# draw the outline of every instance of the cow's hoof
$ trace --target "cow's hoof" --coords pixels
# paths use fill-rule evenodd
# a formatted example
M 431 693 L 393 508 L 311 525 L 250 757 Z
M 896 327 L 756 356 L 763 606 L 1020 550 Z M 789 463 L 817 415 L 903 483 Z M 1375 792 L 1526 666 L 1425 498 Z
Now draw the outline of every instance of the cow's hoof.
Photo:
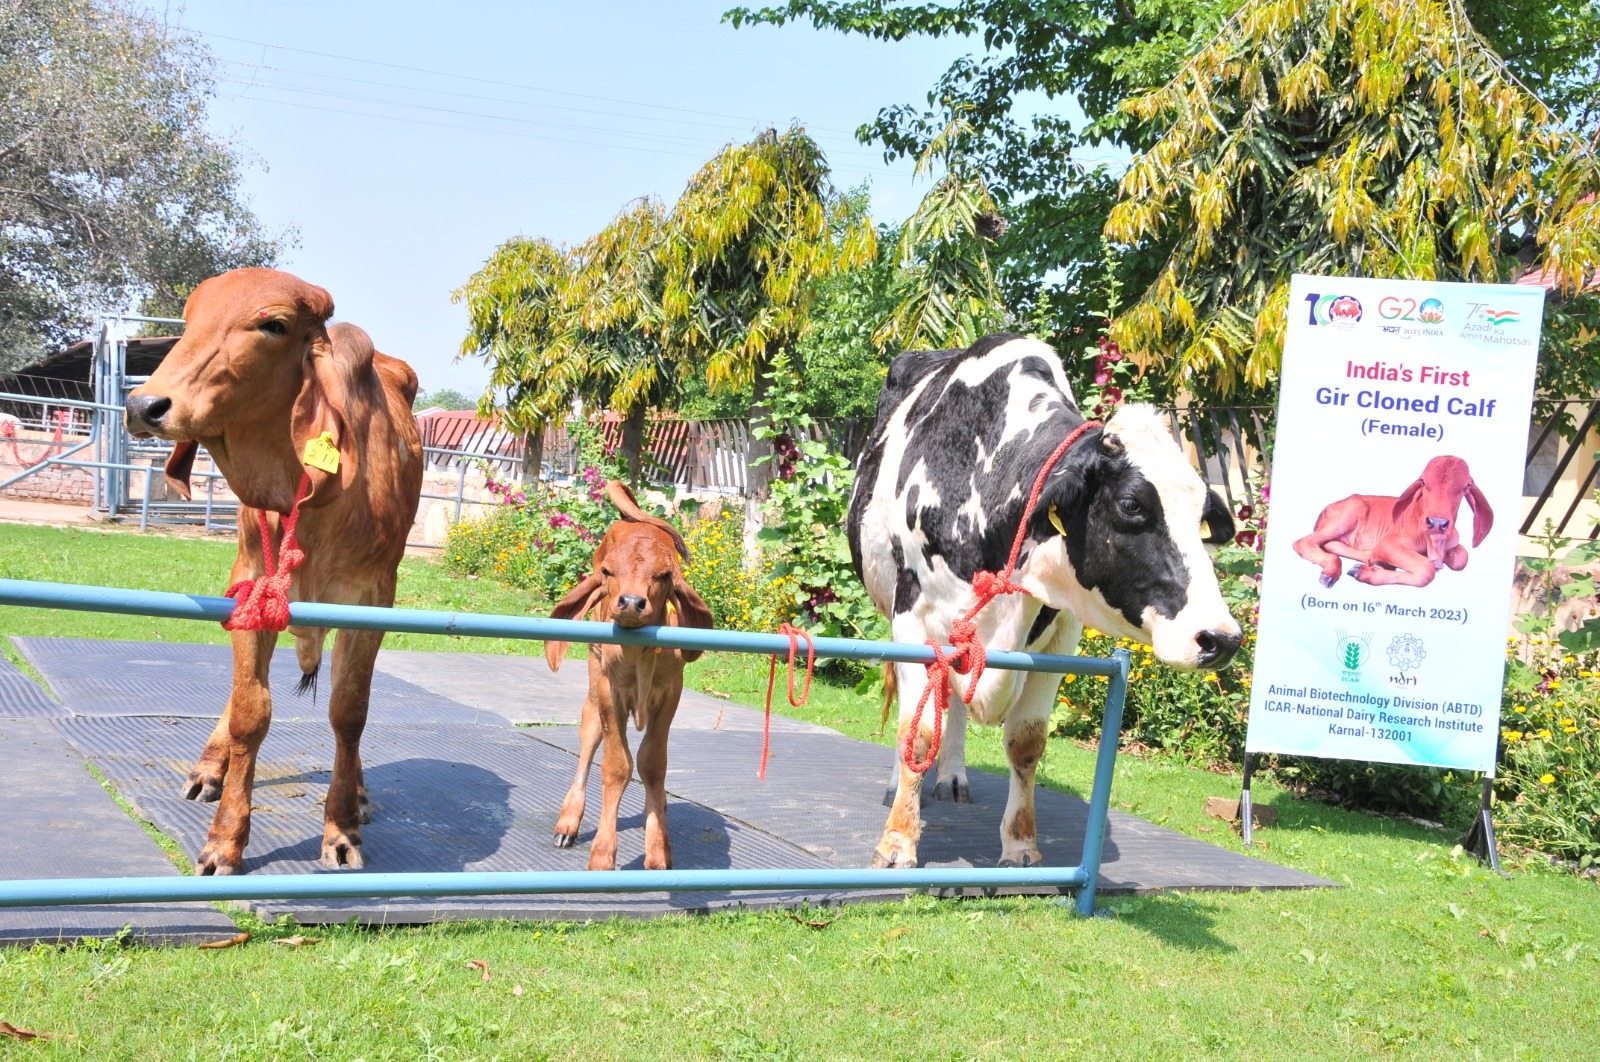
M 568 848 L 574 845 L 576 838 L 576 833 L 564 833 L 558 829 L 553 836 L 553 843 L 556 848 Z
M 934 787 L 933 794 L 934 800 L 949 801 L 960 804 L 971 804 L 971 798 L 970 785 L 965 777 L 956 776 L 946 780 L 941 780 Z
M 323 843 L 320 861 L 324 867 L 331 870 L 350 869 L 363 869 L 364 863 L 359 835 L 340 831 L 336 831 L 326 837 Z
M 1016 867 L 1027 868 L 1042 864 L 1042 858 L 1038 852 L 1025 853 L 1015 856 L 1004 856 L 996 863 L 1000 867 Z
M 208 802 L 215 802 L 219 800 L 222 792 L 223 780 L 220 774 L 205 773 L 198 769 L 190 772 L 182 790 L 184 799 Z
M 1319 577 L 1319 584 L 1325 588 L 1331 588 L 1338 579 L 1337 575 L 1332 576 L 1324 574 Z
M 593 871 L 609 871 L 615 869 L 615 857 L 614 853 L 608 855 L 592 851 L 587 864 L 587 869 Z

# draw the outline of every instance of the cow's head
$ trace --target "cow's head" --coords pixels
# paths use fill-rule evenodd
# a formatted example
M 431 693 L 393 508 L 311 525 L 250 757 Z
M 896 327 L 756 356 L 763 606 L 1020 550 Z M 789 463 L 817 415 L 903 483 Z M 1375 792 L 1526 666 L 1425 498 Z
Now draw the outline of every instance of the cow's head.
M 1230 541 L 1235 530 L 1227 506 L 1200 481 L 1154 408 L 1136 405 L 1121 407 L 1101 431 L 1091 431 L 1070 449 L 1048 480 L 1029 532 L 1037 544 L 1023 581 L 1030 591 L 1053 607 L 1067 610 L 1090 626 L 1147 643 L 1161 662 L 1180 668 L 1219 668 L 1228 662 L 1242 642 L 1242 631 L 1222 600 L 1205 544 Z
M 1415 504 L 1417 527 L 1413 528 L 1436 540 L 1443 540 L 1455 530 L 1461 502 L 1465 500 L 1474 514 L 1473 547 L 1479 546 L 1492 527 L 1493 513 L 1485 496 L 1476 486 L 1466 462 L 1458 457 L 1441 454 L 1431 459 L 1424 468 L 1422 475 L 1396 499 L 1392 515 L 1397 524 L 1403 522 L 1405 509 Z
M 203 443 L 234 484 L 253 485 L 287 470 L 298 474 L 298 458 L 308 441 L 326 433 L 351 465 L 354 457 L 344 436 L 344 407 L 350 371 L 337 365 L 326 322 L 334 310 L 328 291 L 277 270 L 251 268 L 231 271 L 201 282 L 185 302 L 185 332 L 147 382 L 132 391 L 126 401 L 126 425 L 133 434 L 174 440 L 177 444 L 167 467 L 169 482 L 187 498 L 196 443 Z M 314 492 L 323 495 L 337 489 L 338 479 L 319 472 L 313 476 Z

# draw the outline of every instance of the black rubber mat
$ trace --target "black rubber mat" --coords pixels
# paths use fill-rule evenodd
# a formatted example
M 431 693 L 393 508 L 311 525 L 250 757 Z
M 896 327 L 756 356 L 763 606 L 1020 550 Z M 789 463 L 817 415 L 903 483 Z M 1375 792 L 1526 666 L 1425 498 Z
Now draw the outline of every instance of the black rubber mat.
M 51 697 L 3 656 L 0 656 L 0 720 L 27 718 L 61 718 L 70 714 L 62 704 Z
M 171 876 L 178 872 L 154 841 L 104 791 L 60 733 L 45 720 L 0 720 L 0 763 L 5 771 L 0 786 L 0 880 L 70 877 Z M 189 942 L 227 937 L 235 931 L 234 922 L 207 903 L 0 908 L 0 944 L 20 944 L 115 936 L 126 927 L 135 938 L 150 942 Z
M 220 715 L 232 689 L 232 651 L 228 645 L 47 638 L 16 636 L 13 641 L 74 715 L 136 716 L 140 715 L 185 716 L 214 719 Z M 383 673 L 380 667 L 374 674 L 369 711 L 371 719 L 386 723 L 461 723 L 504 726 L 503 716 L 470 707 Z M 324 656 L 318 688 L 314 693 L 295 693 L 301 674 L 291 640 L 284 637 L 273 656 L 270 675 L 275 720 L 325 719 L 331 685 L 332 639 Z
M 557 672 L 550 671 L 541 654 L 524 656 L 406 651 L 384 652 L 379 655 L 378 670 L 469 706 L 497 713 L 512 722 L 527 724 L 570 724 L 578 720 L 587 685 L 586 661 L 578 659 L 567 660 Z M 684 690 L 673 729 L 747 731 L 761 731 L 763 724 L 762 712 L 688 689 Z M 829 734 L 836 733 L 825 727 L 773 715 L 772 731 Z M 766 658 L 750 658 L 752 667 L 766 667 Z
M 675 794 L 709 806 L 791 842 L 836 866 L 868 866 L 893 798 L 894 750 L 837 735 L 791 734 L 773 735 L 765 782 L 757 780 L 761 743 L 760 734 L 674 731 L 670 734 L 668 788 Z M 1253 859 L 1154 825 L 1137 817 L 1112 811 L 1104 847 L 1099 890 L 1106 893 L 1142 893 L 1174 889 L 1262 889 L 1330 886 L 1330 882 L 1272 863 Z M 994 866 L 1000 853 L 999 828 L 1010 780 L 997 774 L 969 769 L 972 804 L 930 800 L 921 809 L 925 824 L 917 855 L 926 866 Z M 1038 786 L 1035 799 L 1040 848 L 1046 864 L 1066 866 L 1080 864 L 1088 806 L 1085 800 Z M 578 737 L 574 729 L 544 728 L 530 732 L 539 739 L 576 752 Z
M 599 803 L 599 772 L 591 775 L 590 813 L 575 848 L 557 849 L 551 843 L 559 807 L 575 768 L 575 757 L 514 730 L 442 724 L 434 726 L 369 726 L 362 745 L 364 772 L 375 819 L 362 830 L 366 869 L 377 872 L 488 870 L 581 870 L 585 866 Z M 369 900 L 252 901 L 251 907 L 268 919 L 287 912 L 302 922 L 403 923 L 481 917 L 580 919 L 814 902 L 836 902 L 846 895 L 832 892 L 775 892 L 489 897 Z M 145 817 L 194 856 L 202 845 L 216 805 L 182 800 L 178 787 L 210 730 L 205 720 L 144 717 L 85 717 L 58 724 Z M 332 740 L 326 725 L 275 722 L 264 744 L 253 799 L 252 837 L 243 869 L 252 874 L 316 872 Z M 668 804 L 675 867 L 682 869 L 824 867 L 830 864 L 783 840 L 696 802 L 677 799 Z M 636 782 L 626 793 L 619 818 L 618 869 L 643 866 L 642 789 Z M 889 898 L 899 892 L 849 893 L 849 898 Z

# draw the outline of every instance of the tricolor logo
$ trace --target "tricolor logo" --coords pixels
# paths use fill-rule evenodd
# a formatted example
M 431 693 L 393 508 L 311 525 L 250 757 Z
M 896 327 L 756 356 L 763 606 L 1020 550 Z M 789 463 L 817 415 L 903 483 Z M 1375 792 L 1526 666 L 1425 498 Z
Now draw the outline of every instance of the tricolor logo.
M 1508 309 L 1499 310 L 1485 309 L 1484 314 L 1486 320 L 1491 324 L 1497 326 L 1519 322 L 1520 311 Z

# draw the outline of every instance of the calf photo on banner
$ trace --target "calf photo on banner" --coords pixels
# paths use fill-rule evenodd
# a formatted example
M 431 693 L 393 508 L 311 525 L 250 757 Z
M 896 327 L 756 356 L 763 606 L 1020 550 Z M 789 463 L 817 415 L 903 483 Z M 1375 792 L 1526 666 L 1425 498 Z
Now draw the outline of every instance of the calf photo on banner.
M 1266 544 L 1246 753 L 1273 752 L 1494 772 L 1510 595 L 1544 291 L 1529 287 L 1297 276 L 1292 280 L 1271 480 L 1270 532 Z

